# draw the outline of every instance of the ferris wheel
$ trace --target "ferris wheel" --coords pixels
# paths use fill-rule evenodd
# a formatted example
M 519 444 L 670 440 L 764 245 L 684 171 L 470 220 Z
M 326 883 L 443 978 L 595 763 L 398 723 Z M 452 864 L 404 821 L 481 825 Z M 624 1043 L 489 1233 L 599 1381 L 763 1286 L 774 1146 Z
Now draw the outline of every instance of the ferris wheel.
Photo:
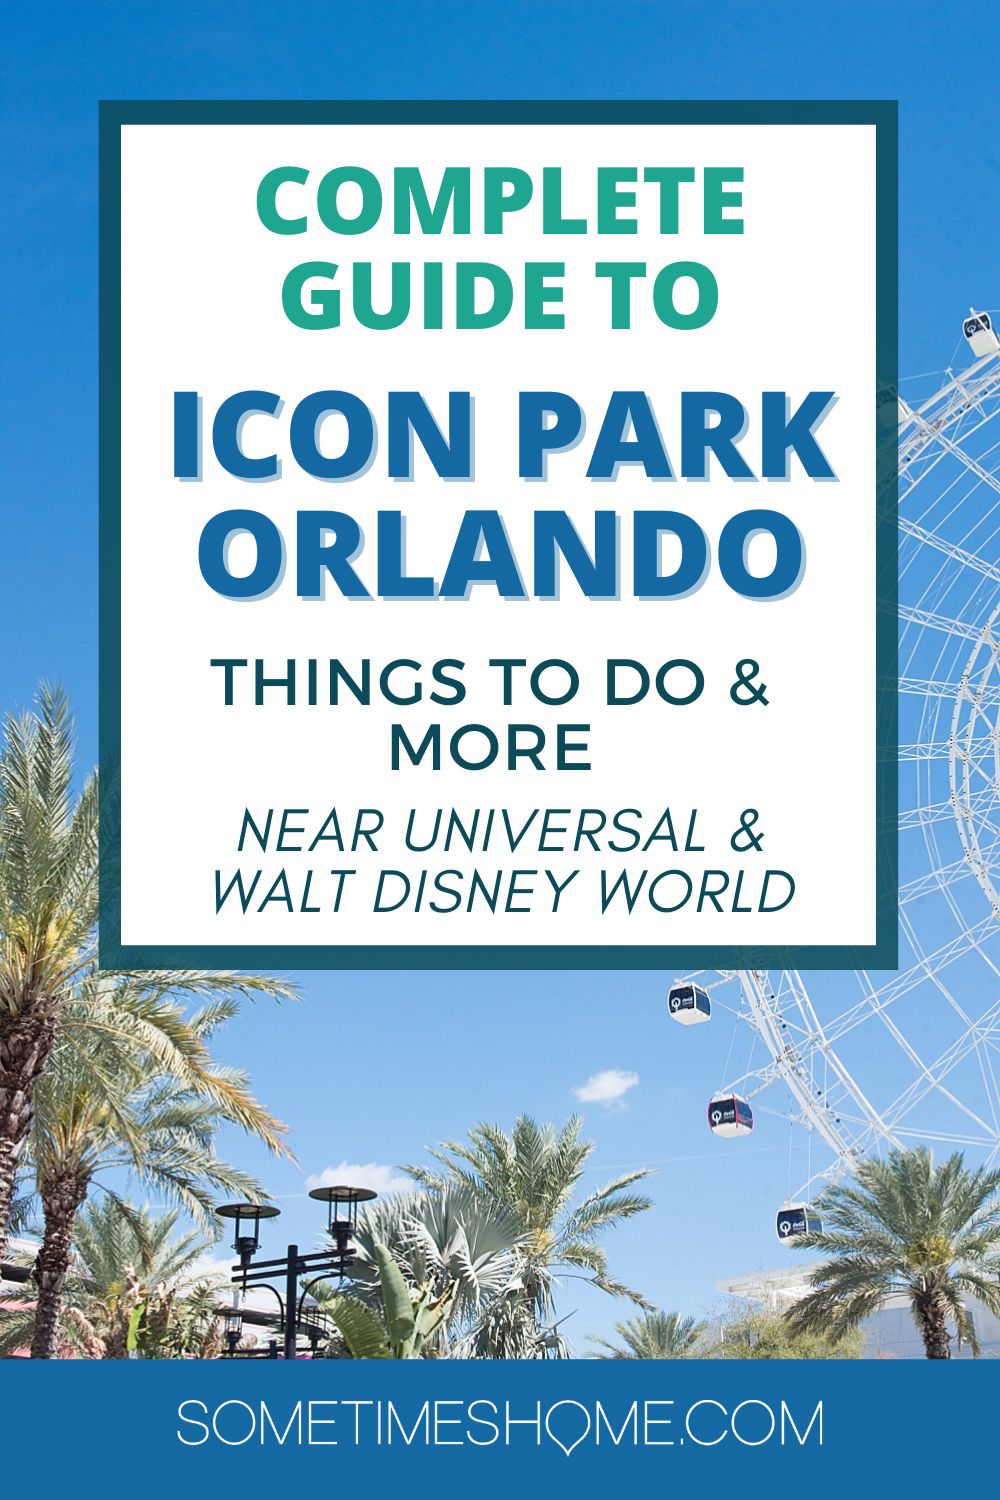
M 753 1130 L 754 1100 L 809 1132 L 809 1176 L 777 1211 L 777 1236 L 791 1245 L 817 1223 L 809 1203 L 824 1184 L 848 1173 L 867 1155 L 920 1142 L 964 1150 L 987 1163 L 1000 1159 L 1000 420 L 1000 341 L 989 313 L 969 312 L 960 337 L 972 363 L 901 382 L 901 392 L 882 392 L 879 419 L 899 429 L 899 971 L 891 972 L 708 971 L 678 979 L 668 996 L 671 1018 L 688 1025 L 729 1014 L 735 1035 L 749 1036 L 749 1059 L 742 1073 L 727 1078 L 708 1104 L 709 1125 L 717 1135 L 741 1136 Z

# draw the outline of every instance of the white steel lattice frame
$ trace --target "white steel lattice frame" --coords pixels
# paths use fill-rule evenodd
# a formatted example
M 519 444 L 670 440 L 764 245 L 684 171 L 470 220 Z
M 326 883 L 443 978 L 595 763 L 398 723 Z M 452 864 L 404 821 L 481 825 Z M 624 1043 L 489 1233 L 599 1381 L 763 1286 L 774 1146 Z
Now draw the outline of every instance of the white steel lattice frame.
M 908 962 L 896 973 L 834 976 L 843 986 L 792 971 L 731 971 L 700 974 L 698 980 L 763 1042 L 762 1062 L 718 1089 L 752 1099 L 777 1086 L 791 1101 L 788 1116 L 811 1132 L 820 1160 L 795 1195 L 805 1201 L 871 1153 L 920 1141 L 970 1150 L 986 1161 L 1000 1159 L 1000 601 L 1000 423 L 991 426 L 1000 412 L 1000 355 L 991 355 L 954 374 L 917 405 L 899 401 L 900 663 L 900 836 L 919 840 L 899 892 L 901 952 Z M 877 1048 L 895 1048 L 895 1079 L 888 1085 L 845 1060 L 855 1032 L 868 1039 L 875 1028 Z M 982 963 L 970 987 L 964 967 L 972 958 Z M 856 997 L 843 1003 L 849 984 Z

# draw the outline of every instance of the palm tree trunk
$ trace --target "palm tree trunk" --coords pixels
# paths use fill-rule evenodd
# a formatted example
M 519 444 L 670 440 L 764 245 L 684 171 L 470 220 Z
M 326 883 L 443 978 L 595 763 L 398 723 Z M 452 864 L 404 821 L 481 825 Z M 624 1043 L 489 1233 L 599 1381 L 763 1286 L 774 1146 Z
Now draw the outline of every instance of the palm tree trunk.
M 0 1011 L 0 1261 L 6 1256 L 10 1215 L 18 1166 L 31 1124 L 34 1088 L 47 1062 L 55 1036 L 55 1021 L 50 1005 L 36 1002 L 17 1012 Z
M 917 1297 L 917 1314 L 925 1349 L 926 1359 L 951 1359 L 951 1342 L 947 1326 L 945 1306 L 934 1293 L 929 1292 Z
M 44 1216 L 44 1234 L 33 1272 L 38 1289 L 34 1333 L 30 1352 L 33 1359 L 54 1358 L 56 1350 L 63 1289 L 71 1261 L 72 1243 L 76 1215 L 86 1196 L 88 1181 L 71 1175 L 40 1184 Z

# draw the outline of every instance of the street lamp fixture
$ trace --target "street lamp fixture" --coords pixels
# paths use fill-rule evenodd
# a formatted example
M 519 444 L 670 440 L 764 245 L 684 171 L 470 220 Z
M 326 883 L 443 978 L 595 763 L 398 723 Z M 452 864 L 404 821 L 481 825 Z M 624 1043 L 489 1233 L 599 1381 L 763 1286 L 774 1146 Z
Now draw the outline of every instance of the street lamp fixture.
M 320 1309 L 314 1306 L 307 1309 L 305 1317 L 300 1316 L 299 1323 L 299 1330 L 308 1340 L 311 1353 L 315 1358 L 320 1344 L 329 1340 L 331 1329 L 325 1316 Z
M 245 1202 L 220 1206 L 216 1211 L 220 1218 L 234 1222 L 233 1248 L 239 1258 L 233 1268 L 232 1283 L 237 1289 L 232 1310 L 226 1314 L 225 1335 L 228 1355 L 234 1356 L 242 1336 L 243 1314 L 238 1302 L 252 1284 L 273 1293 L 279 1304 L 284 1358 L 295 1359 L 299 1332 L 306 1336 L 314 1353 L 328 1332 L 319 1324 L 317 1311 L 303 1309 L 310 1287 L 332 1272 L 341 1280 L 354 1260 L 351 1243 L 357 1231 L 358 1204 L 376 1199 L 375 1191 L 362 1187 L 338 1185 L 311 1190 L 309 1197 L 327 1203 L 327 1231 L 332 1242 L 328 1248 L 318 1252 L 300 1255 L 298 1245 L 289 1245 L 284 1258 L 262 1261 L 253 1259 L 259 1247 L 261 1221 L 277 1217 L 281 1211 L 275 1207 Z M 284 1296 L 271 1282 L 271 1278 L 284 1279 Z M 270 1355 L 277 1358 L 277 1341 L 270 1345 Z
M 241 1265 L 248 1265 L 259 1246 L 261 1220 L 275 1218 L 280 1215 L 280 1210 L 273 1206 L 243 1202 L 220 1206 L 216 1211 L 218 1217 L 235 1221 L 233 1248 L 240 1258 Z
M 359 1203 L 373 1200 L 378 1195 L 372 1190 L 356 1186 L 340 1185 L 317 1187 L 309 1192 L 310 1198 L 327 1203 L 327 1231 L 338 1254 L 346 1256 L 351 1239 L 356 1235 Z
M 228 1354 L 232 1357 L 239 1345 L 243 1335 L 243 1312 L 239 1302 L 239 1293 L 234 1293 L 233 1305 L 226 1315 L 224 1326 L 224 1336 Z

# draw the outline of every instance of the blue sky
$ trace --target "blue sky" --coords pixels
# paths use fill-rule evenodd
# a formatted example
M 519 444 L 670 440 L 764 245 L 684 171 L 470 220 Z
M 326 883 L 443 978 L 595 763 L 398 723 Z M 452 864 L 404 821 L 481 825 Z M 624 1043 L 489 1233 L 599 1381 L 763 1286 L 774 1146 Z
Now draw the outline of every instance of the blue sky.
M 995 67 L 979 4 L 873 6 L 869 3 L 693 3 L 455 4 L 454 0 L 260 3 L 41 3 L 5 9 L 0 112 L 4 137 L 0 280 L 4 288 L 0 356 L 4 417 L 0 475 L 4 522 L 0 600 L 0 707 L 26 704 L 42 676 L 64 681 L 79 713 L 82 759 L 96 759 L 96 226 L 96 101 L 102 97 L 587 98 L 892 97 L 901 100 L 901 371 L 937 370 L 951 358 L 966 306 L 999 303 L 995 228 L 1000 218 Z M 612 1269 L 665 1306 L 695 1310 L 711 1301 L 714 1278 L 778 1261 L 770 1212 L 804 1163 L 803 1146 L 781 1119 L 764 1115 L 751 1141 L 726 1146 L 709 1136 L 702 1111 L 718 1069 L 718 1028 L 682 1032 L 665 1021 L 665 976 L 600 974 L 451 975 L 306 975 L 303 1002 L 278 1014 L 262 1006 L 230 1030 L 225 1053 L 251 1068 L 260 1095 L 292 1124 L 302 1171 L 250 1158 L 286 1210 L 288 1236 L 308 1243 L 319 1218 L 304 1196 L 303 1175 L 343 1161 L 392 1165 L 486 1117 L 508 1125 L 519 1109 L 560 1121 L 578 1104 L 572 1090 L 606 1068 L 638 1073 L 640 1081 L 614 1106 L 583 1103 L 588 1132 L 597 1143 L 593 1183 L 622 1166 L 656 1162 L 655 1211 L 621 1232 Z M 605 1332 L 621 1311 L 608 1300 L 568 1288 L 562 1310 L 579 1309 L 567 1330 L 582 1348 L 588 1331 Z M 812 306 L 793 309 L 806 337 L 823 336 L 822 288 Z

